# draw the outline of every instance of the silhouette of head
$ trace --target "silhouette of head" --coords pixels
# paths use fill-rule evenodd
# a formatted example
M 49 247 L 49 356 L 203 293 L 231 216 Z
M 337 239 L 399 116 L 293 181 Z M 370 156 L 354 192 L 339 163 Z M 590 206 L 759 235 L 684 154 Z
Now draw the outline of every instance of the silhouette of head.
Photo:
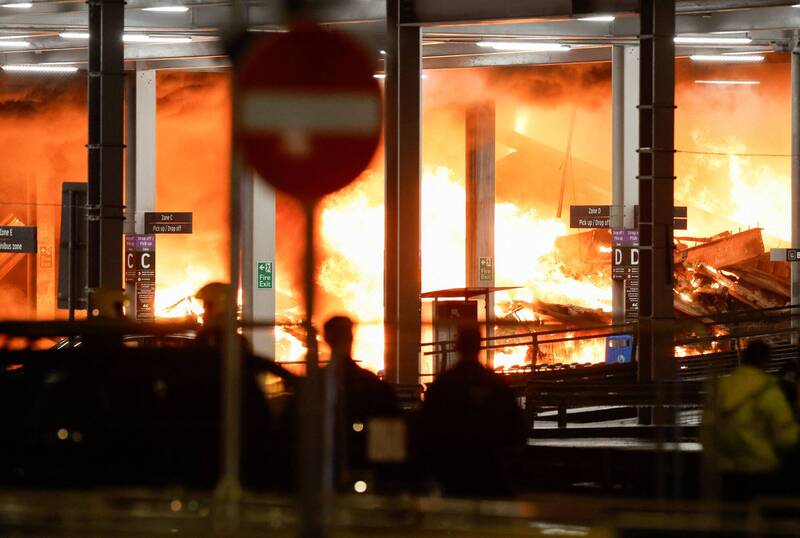
M 229 284 L 218 282 L 212 282 L 204 286 L 197 292 L 196 296 L 203 304 L 204 313 L 203 317 L 206 324 L 214 324 L 220 322 L 225 311 L 226 311 L 230 288 Z
M 456 343 L 456 349 L 463 360 L 478 360 L 481 344 L 481 335 L 479 326 L 474 323 L 465 323 L 459 327 Z
M 339 357 L 350 357 L 352 352 L 353 338 L 353 323 L 350 318 L 343 316 L 334 316 L 327 321 L 323 328 L 325 340 L 331 348 L 331 355 Z
M 742 355 L 742 363 L 748 365 L 756 367 L 764 370 L 768 365 L 771 353 L 769 345 L 760 340 L 756 340 L 749 343 Z

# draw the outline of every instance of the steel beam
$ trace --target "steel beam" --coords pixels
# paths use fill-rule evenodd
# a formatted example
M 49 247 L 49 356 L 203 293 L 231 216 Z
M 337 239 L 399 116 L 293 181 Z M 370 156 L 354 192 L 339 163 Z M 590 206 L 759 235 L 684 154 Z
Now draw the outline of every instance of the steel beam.
M 385 206 L 386 215 L 385 272 L 386 378 L 394 383 L 415 384 L 419 382 L 419 349 L 421 329 L 420 308 L 421 274 L 420 243 L 421 115 L 421 29 L 414 27 L 399 27 L 399 0 L 388 0 L 385 95 L 386 99 L 385 123 L 386 183 Z
M 588 48 L 578 49 L 567 52 L 540 52 L 486 53 L 474 55 L 451 55 L 440 57 L 423 57 L 423 65 L 425 69 L 436 69 L 525 65 L 552 64 L 581 63 L 601 61 L 609 61 L 611 55 L 609 47 L 603 46 Z
M 673 0 L 643 0 L 641 8 L 642 34 L 640 38 L 641 69 L 640 74 L 639 138 L 640 274 L 640 314 L 639 377 L 642 381 L 662 379 L 673 374 L 674 361 L 671 321 L 674 317 L 673 301 L 673 226 L 674 184 L 674 55 L 675 5 Z
M 122 289 L 123 178 L 124 91 L 123 45 L 121 38 L 124 20 L 123 0 L 91 0 L 89 4 L 89 24 L 90 30 L 88 92 L 89 109 L 88 154 L 88 193 L 87 197 L 88 217 L 88 286 L 93 289 L 104 287 Z

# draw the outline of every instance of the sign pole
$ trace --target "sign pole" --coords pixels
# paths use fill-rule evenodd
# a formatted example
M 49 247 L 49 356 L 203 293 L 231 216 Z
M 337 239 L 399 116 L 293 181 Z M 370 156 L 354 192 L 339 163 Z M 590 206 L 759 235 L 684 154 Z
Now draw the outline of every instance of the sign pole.
M 305 236 L 306 250 L 304 262 L 304 289 L 306 344 L 307 348 L 305 385 L 301 393 L 300 414 L 301 441 L 300 448 L 301 536 L 305 538 L 318 538 L 324 536 L 325 504 L 327 491 L 323 477 L 328 475 L 327 471 L 330 463 L 324 459 L 322 394 L 321 372 L 319 368 L 316 332 L 313 325 L 315 278 L 315 201 L 308 201 L 304 204 L 305 214 Z

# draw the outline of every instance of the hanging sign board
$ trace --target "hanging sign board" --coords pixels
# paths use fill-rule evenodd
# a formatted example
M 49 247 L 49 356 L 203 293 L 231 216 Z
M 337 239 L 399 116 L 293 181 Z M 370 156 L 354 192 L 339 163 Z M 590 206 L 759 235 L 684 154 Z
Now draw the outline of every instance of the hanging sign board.
M 592 206 L 586 205 L 574 205 L 570 207 L 570 228 L 610 228 L 610 205 L 596 205 Z
M 31 253 L 35 254 L 37 251 L 37 228 L 34 226 L 0 226 L 0 253 Z
M 145 234 L 188 234 L 192 233 L 192 226 L 193 214 L 190 212 L 146 212 L 144 226 Z

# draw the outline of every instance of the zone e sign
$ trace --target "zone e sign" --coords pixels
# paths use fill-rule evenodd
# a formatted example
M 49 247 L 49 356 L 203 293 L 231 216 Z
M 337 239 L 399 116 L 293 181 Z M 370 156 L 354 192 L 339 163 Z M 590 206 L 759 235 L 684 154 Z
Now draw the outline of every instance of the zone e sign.
M 299 23 L 288 32 L 262 38 L 246 53 L 238 68 L 236 94 L 237 136 L 244 155 L 259 175 L 275 187 L 305 201 L 314 201 L 349 184 L 367 167 L 378 146 L 381 133 L 382 113 L 380 86 L 374 77 L 374 61 L 357 42 L 342 32 L 309 23 Z

